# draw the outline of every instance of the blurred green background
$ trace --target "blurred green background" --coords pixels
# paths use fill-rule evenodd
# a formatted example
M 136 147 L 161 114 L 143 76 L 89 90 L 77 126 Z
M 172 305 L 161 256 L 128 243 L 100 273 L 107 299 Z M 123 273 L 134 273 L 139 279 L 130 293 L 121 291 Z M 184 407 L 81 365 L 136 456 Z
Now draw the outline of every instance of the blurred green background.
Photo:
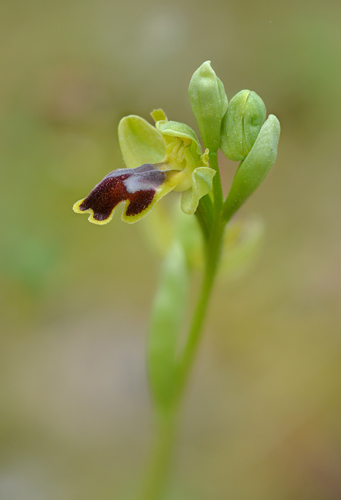
M 2 0 L 0 10 L 1 68 L 0 91 L 1 208 L 2 218 L 0 257 L 1 295 L 0 380 L 0 500 L 102 500 L 123 498 L 140 475 L 148 451 L 153 429 L 144 358 L 148 316 L 161 260 L 146 243 L 142 225 L 123 225 L 117 213 L 110 225 L 98 228 L 72 212 L 72 203 L 83 197 L 107 172 L 122 166 L 116 131 L 119 118 L 132 112 L 147 118 L 154 107 L 163 107 L 169 117 L 196 127 L 187 96 L 187 86 L 194 70 L 207 58 L 224 83 L 229 98 L 245 87 L 256 91 L 282 123 L 278 160 L 269 177 L 243 209 L 243 214 L 260 214 L 266 225 L 264 249 L 257 265 L 238 281 L 217 283 L 202 345 L 183 410 L 176 455 L 173 483 L 175 500 L 278 500 L 291 499 L 328 500 L 341 498 L 341 354 L 340 303 L 341 294 L 340 165 L 341 3 L 334 0 L 300 1 L 241 0 L 181 1 L 165 2 L 128 0 L 124 3 L 112 0 Z M 235 167 L 221 157 L 224 182 L 228 187 Z

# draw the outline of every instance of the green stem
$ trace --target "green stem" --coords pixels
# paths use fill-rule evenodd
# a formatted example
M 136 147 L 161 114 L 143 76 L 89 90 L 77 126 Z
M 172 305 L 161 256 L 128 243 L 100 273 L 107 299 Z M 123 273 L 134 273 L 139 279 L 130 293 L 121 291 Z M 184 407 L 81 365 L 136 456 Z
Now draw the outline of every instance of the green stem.
M 224 219 L 225 224 L 228 223 L 237 210 L 239 209 L 240 205 L 234 204 L 236 205 L 232 205 L 231 206 L 229 197 L 227 197 L 223 205 L 221 214 L 223 221 Z
M 174 438 L 176 420 L 175 415 L 171 414 L 168 419 L 158 421 L 158 425 L 156 439 L 152 455 L 152 458 L 149 464 L 145 480 L 141 491 L 140 500 L 161 500 L 165 489 L 167 485 L 170 468 Z
M 200 341 L 204 320 L 205 319 L 214 282 L 219 263 L 223 234 L 225 225 L 221 220 L 219 216 L 214 222 L 208 243 L 206 249 L 206 261 L 205 272 L 201 288 L 190 328 L 186 343 L 179 363 L 178 376 L 176 391 L 176 405 L 177 407 L 184 391 L 189 373 Z
M 205 272 L 188 336 L 181 356 L 178 365 L 175 393 L 172 407 L 167 417 L 159 421 L 159 426 L 157 435 L 157 439 L 147 476 L 142 492 L 141 500 L 162 500 L 167 484 L 173 448 L 173 441 L 176 424 L 176 419 L 181 401 L 200 340 L 212 290 L 218 267 L 222 243 L 225 224 L 220 215 L 214 217 L 209 237 L 206 242 L 205 255 L 206 259 Z
M 216 173 L 213 179 L 213 184 L 214 204 L 216 212 L 216 215 L 220 214 L 223 204 L 223 193 L 219 168 L 218 164 L 217 151 L 209 151 L 209 161 L 210 165 L 216 172 Z

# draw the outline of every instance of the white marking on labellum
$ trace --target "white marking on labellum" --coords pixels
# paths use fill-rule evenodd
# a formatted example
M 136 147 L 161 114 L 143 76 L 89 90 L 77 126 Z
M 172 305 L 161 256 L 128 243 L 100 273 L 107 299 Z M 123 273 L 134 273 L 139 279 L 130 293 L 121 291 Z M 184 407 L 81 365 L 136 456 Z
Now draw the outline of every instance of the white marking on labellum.
M 131 175 L 123 181 L 123 183 L 128 193 L 133 194 L 140 191 L 145 191 L 150 189 L 154 190 L 158 187 L 165 181 L 166 177 L 165 173 L 159 171 L 152 166 L 147 170 L 147 165 L 143 165 L 137 169 L 132 169 Z
M 147 181 L 137 175 L 132 175 L 123 181 L 123 183 L 128 193 L 132 194 L 137 192 L 139 191 L 143 191 L 154 187 L 147 179 Z

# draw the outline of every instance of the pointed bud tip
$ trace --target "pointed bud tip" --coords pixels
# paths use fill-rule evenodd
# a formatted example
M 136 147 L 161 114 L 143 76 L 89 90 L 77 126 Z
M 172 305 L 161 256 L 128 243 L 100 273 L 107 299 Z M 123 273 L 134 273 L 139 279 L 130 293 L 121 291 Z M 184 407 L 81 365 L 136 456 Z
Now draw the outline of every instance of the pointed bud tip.
M 211 61 L 205 61 L 197 70 L 194 74 L 199 73 L 200 73 L 201 76 L 208 76 L 214 74 L 215 76 L 215 73 L 211 65 Z

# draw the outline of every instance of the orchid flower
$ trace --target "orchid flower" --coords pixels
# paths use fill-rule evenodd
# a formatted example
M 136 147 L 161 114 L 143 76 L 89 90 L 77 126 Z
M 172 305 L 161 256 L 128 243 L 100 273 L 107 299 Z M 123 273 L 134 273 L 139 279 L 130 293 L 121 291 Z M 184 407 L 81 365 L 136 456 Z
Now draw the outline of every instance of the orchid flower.
M 162 110 L 153 110 L 152 115 L 155 121 L 155 127 L 139 116 L 131 115 L 124 118 L 119 122 L 118 133 L 120 146 L 126 168 L 117 169 L 105 176 L 101 182 L 97 184 L 87 197 L 75 203 L 72 209 L 77 213 L 89 213 L 89 221 L 96 224 L 106 224 L 112 219 L 115 209 L 121 202 L 125 205 L 122 214 L 122 220 L 129 223 L 136 222 L 145 216 L 160 199 L 173 190 L 182 192 L 181 209 L 187 214 L 192 214 L 196 211 L 200 198 L 209 193 L 212 188 L 212 180 L 216 172 L 208 164 L 208 149 L 203 153 L 195 132 L 188 126 L 182 123 L 167 120 L 166 116 Z

